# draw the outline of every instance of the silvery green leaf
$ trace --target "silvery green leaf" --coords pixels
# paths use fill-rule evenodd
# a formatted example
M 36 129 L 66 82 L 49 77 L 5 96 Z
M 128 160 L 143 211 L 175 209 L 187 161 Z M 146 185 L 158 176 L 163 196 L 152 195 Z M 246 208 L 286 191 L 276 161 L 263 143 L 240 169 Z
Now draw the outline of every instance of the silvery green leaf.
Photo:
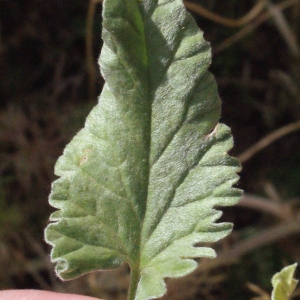
M 164 278 L 183 276 L 193 271 L 198 266 L 194 258 L 203 257 L 215 257 L 215 250 L 203 244 L 219 240 L 230 233 L 233 224 L 216 222 L 222 213 L 214 207 L 229 206 L 237 204 L 242 192 L 231 186 L 239 180 L 236 173 L 240 168 L 238 161 L 227 154 L 233 144 L 229 127 L 218 123 L 220 116 L 220 102 L 214 77 L 207 71 L 211 61 L 211 50 L 190 14 L 185 9 L 181 0 L 105 0 L 103 4 L 103 35 L 104 43 L 99 61 L 101 70 L 106 82 L 98 102 L 87 118 L 85 126 L 71 141 L 56 164 L 55 172 L 60 178 L 53 183 L 50 204 L 58 210 L 51 215 L 51 223 L 46 230 L 46 241 L 53 246 L 51 257 L 55 263 L 58 276 L 63 279 L 72 279 L 90 271 L 115 268 L 125 262 L 130 265 L 132 278 L 129 299 L 145 300 L 162 296 L 166 291 Z

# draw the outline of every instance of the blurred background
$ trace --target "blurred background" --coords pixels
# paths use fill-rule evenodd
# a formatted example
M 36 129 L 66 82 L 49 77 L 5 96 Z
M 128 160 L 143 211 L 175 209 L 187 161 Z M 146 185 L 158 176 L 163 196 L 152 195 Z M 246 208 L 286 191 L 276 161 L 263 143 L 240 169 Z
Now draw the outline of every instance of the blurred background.
M 223 103 L 223 108 L 221 120 L 232 128 L 235 144 L 232 154 L 239 157 L 243 166 L 238 187 L 245 190 L 245 196 L 236 207 L 226 209 L 222 220 L 232 221 L 235 225 L 234 233 L 214 246 L 219 254 L 217 259 L 212 261 L 201 260 L 199 268 L 192 274 L 179 280 L 167 280 L 170 289 L 164 299 L 253 299 L 268 300 L 271 287 L 270 278 L 285 265 L 300 261 L 300 48 L 300 0 L 195 0 L 184 2 L 196 19 L 213 49 L 213 59 L 211 70 L 216 78 Z M 101 0 L 48 0 L 0 0 L 0 289 L 40 289 L 82 294 L 109 299 L 125 299 L 128 282 L 128 267 L 124 266 L 115 271 L 89 274 L 73 281 L 63 283 L 54 276 L 54 267 L 49 261 L 50 247 L 44 243 L 43 231 L 53 210 L 48 203 L 51 182 L 55 179 L 53 172 L 54 164 L 64 147 L 82 126 L 88 113 L 96 103 L 103 84 L 96 61 L 101 50 Z M 295 294 L 295 299 L 300 299 L 299 289 Z

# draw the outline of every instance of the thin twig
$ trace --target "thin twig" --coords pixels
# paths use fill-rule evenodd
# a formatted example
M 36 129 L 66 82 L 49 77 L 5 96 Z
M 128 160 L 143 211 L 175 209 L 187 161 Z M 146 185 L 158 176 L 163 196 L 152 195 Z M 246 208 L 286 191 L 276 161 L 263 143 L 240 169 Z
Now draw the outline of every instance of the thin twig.
M 265 80 L 255 79 L 251 79 L 247 82 L 246 82 L 240 78 L 228 77 L 224 77 L 220 78 L 216 78 L 217 82 L 219 86 L 223 86 L 234 85 L 242 87 L 248 87 L 252 89 L 259 90 L 266 90 L 268 86 L 268 82 Z
M 216 259 L 212 260 L 203 261 L 200 265 L 198 269 L 200 272 L 218 267 L 222 265 L 227 265 L 235 262 L 243 256 L 250 253 L 256 249 L 273 243 L 283 238 L 289 237 L 290 235 L 294 235 L 300 232 L 300 222 L 292 221 L 288 222 L 284 222 L 278 225 L 275 225 L 270 228 L 264 230 L 254 236 L 242 241 L 236 243 L 232 248 L 221 251 L 218 255 Z
M 93 54 L 93 30 L 94 18 L 96 10 L 96 7 L 97 3 L 102 2 L 101 0 L 90 0 L 88 8 L 87 16 L 86 35 L 86 60 L 88 76 L 89 86 L 89 96 L 90 100 L 94 100 L 96 93 L 96 69 Z
M 283 238 L 296 234 L 300 232 L 300 222 L 292 221 L 288 221 L 290 222 L 285 222 L 278 225 L 275 225 L 269 228 L 262 231 L 258 234 L 245 240 L 238 243 L 229 250 L 224 253 L 221 252 L 219 256 L 222 259 L 239 258 L 243 255 L 263 246 L 273 243 Z
M 300 130 L 300 121 L 297 121 L 297 122 L 287 125 L 273 132 L 262 139 L 238 156 L 238 158 L 242 163 L 248 160 L 257 153 L 272 143 L 286 135 L 298 130 Z
M 252 300 L 271 300 L 271 298 L 269 294 L 260 287 L 250 282 L 247 282 L 246 285 L 246 287 L 254 293 L 255 293 L 259 296 L 249 299 Z
M 271 298 L 269 294 L 260 287 L 250 282 L 246 283 L 247 288 L 258 295 L 258 297 L 251 298 L 250 300 L 271 300 Z
M 296 80 L 289 74 L 288 73 L 281 70 L 274 69 L 269 72 L 269 77 L 270 79 L 274 84 L 282 86 L 287 93 L 293 98 L 297 98 L 297 97 L 299 94 L 299 90 L 300 86 L 298 87 Z
M 283 219 L 287 219 L 288 217 L 283 209 L 281 204 L 274 201 L 269 201 L 271 200 L 255 195 L 249 194 L 245 194 L 238 204 L 237 205 L 237 206 L 244 207 L 256 210 L 260 212 L 262 212 L 273 215 L 277 218 Z
M 276 202 L 278 203 L 282 202 L 282 198 L 280 194 L 276 188 L 273 184 L 272 182 L 268 181 L 267 182 L 263 184 L 265 185 L 263 187 L 264 191 L 268 197 L 272 202 Z
M 267 1 L 267 8 L 272 15 L 273 15 L 273 19 L 276 26 L 279 32 L 286 43 L 287 44 L 291 54 L 295 57 L 298 57 L 300 52 L 300 48 L 296 38 L 287 21 L 281 10 L 276 7 L 271 1 Z
M 252 32 L 263 23 L 270 19 L 274 15 L 269 11 L 262 14 L 256 19 L 251 23 L 250 23 L 242 28 L 242 29 L 232 36 L 228 38 L 219 45 L 214 48 L 214 54 L 221 53 L 219 52 L 223 51 Z M 276 8 L 277 9 L 281 11 L 286 9 L 300 2 L 298 1 L 300 0 L 287 0 L 275 6 Z
M 253 8 L 245 15 L 244 16 L 237 19 L 233 19 L 221 16 L 214 13 L 206 9 L 199 4 L 193 3 L 188 1 L 184 1 L 185 6 L 191 11 L 201 16 L 214 22 L 222 25 L 228 27 L 241 27 L 250 22 L 256 17 L 258 16 L 260 12 L 264 9 L 266 2 L 266 0 L 259 0 Z

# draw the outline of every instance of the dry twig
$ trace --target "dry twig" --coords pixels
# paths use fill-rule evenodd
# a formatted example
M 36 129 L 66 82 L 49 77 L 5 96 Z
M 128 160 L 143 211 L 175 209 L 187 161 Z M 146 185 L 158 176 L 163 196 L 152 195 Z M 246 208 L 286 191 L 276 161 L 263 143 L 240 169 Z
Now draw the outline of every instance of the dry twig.
M 93 32 L 94 18 L 96 10 L 96 6 L 97 4 L 102 2 L 102 0 L 90 0 L 88 8 L 87 18 L 86 33 L 86 60 L 87 68 L 89 83 L 89 96 L 90 100 L 94 100 L 94 99 L 96 95 L 96 69 L 93 54 Z
M 259 248 L 273 243 L 283 238 L 288 237 L 292 235 L 299 234 L 300 230 L 300 221 L 290 221 L 288 222 L 283 222 L 264 230 L 250 238 L 237 242 L 229 249 L 224 250 L 218 253 L 218 257 L 213 260 L 206 260 L 202 262 L 198 269 L 198 271 L 202 272 L 206 270 L 211 269 L 225 265 L 231 264 L 235 262 L 243 256 Z
M 269 294 L 260 287 L 252 283 L 248 282 L 249 283 L 246 283 L 247 288 L 258 295 L 257 297 L 254 297 L 249 300 L 271 300 L 271 298 Z
M 243 197 L 239 203 L 237 204 L 238 206 L 252 209 L 256 210 L 260 212 L 270 214 L 280 219 L 288 219 L 289 216 L 286 214 L 286 210 L 282 207 L 283 205 L 274 201 L 271 201 L 262 197 L 255 195 L 250 194 L 246 193 Z
M 273 17 L 274 22 L 279 32 L 286 43 L 287 44 L 291 54 L 292 55 L 297 58 L 299 56 L 300 52 L 300 48 L 298 42 L 285 17 L 280 9 L 274 5 L 271 1 L 267 1 L 267 6 L 266 6 L 268 10 Z
M 256 4 L 247 14 L 242 17 L 237 19 L 233 19 L 221 16 L 214 13 L 206 9 L 199 4 L 194 3 L 189 1 L 184 1 L 185 6 L 191 11 L 201 16 L 214 22 L 222 25 L 228 27 L 241 27 L 250 22 L 259 15 L 260 12 L 264 9 L 266 2 L 266 0 L 259 0 Z
M 269 11 L 262 14 L 256 19 L 251 23 L 250 23 L 242 28 L 242 29 L 232 36 L 228 38 L 219 45 L 215 47 L 214 52 L 214 54 L 216 54 L 223 51 L 231 46 L 235 43 L 243 38 L 247 35 L 254 31 L 255 29 L 268 20 L 274 16 L 274 12 Z M 299 3 L 300 0 L 286 0 L 275 6 L 276 10 L 282 11 L 294 5 Z
M 297 122 L 287 125 L 277 130 L 266 136 L 238 156 L 238 158 L 242 163 L 247 161 L 248 160 L 257 153 L 274 142 L 282 137 L 295 131 L 300 130 L 300 121 L 297 121 Z

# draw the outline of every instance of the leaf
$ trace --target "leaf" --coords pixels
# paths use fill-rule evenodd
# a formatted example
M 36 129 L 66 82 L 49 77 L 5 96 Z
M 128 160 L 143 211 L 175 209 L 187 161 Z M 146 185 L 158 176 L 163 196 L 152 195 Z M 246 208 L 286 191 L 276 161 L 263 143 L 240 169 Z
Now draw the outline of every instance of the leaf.
M 60 178 L 53 183 L 49 203 L 58 210 L 51 215 L 51 223 L 45 231 L 46 241 L 53 246 L 51 258 L 56 264 L 57 275 L 63 279 L 71 279 L 94 270 L 115 268 L 126 262 L 130 265 L 131 273 L 130 299 L 144 300 L 162 296 L 166 292 L 164 277 L 180 277 L 193 271 L 197 266 L 194 257 L 215 257 L 215 250 L 202 244 L 217 241 L 231 232 L 232 223 L 215 223 L 222 214 L 214 206 L 229 206 L 237 203 L 241 195 L 241 191 L 231 186 L 239 180 L 236 173 L 240 168 L 238 161 L 226 154 L 232 146 L 232 138 L 228 127 L 217 122 L 220 116 L 220 102 L 214 77 L 207 71 L 211 60 L 210 46 L 204 39 L 194 20 L 185 9 L 181 0 L 105 0 L 103 4 L 103 35 L 104 43 L 100 57 L 100 68 L 106 81 L 97 106 L 91 112 L 87 118 L 85 126 L 72 140 L 56 164 L 55 172 Z
M 297 263 L 296 263 L 282 269 L 282 270 L 274 275 L 272 279 L 273 290 L 272 293 L 272 300 L 286 300 L 290 299 L 291 294 L 293 293 L 298 283 L 298 280 L 294 279 L 294 274 L 297 267 Z

